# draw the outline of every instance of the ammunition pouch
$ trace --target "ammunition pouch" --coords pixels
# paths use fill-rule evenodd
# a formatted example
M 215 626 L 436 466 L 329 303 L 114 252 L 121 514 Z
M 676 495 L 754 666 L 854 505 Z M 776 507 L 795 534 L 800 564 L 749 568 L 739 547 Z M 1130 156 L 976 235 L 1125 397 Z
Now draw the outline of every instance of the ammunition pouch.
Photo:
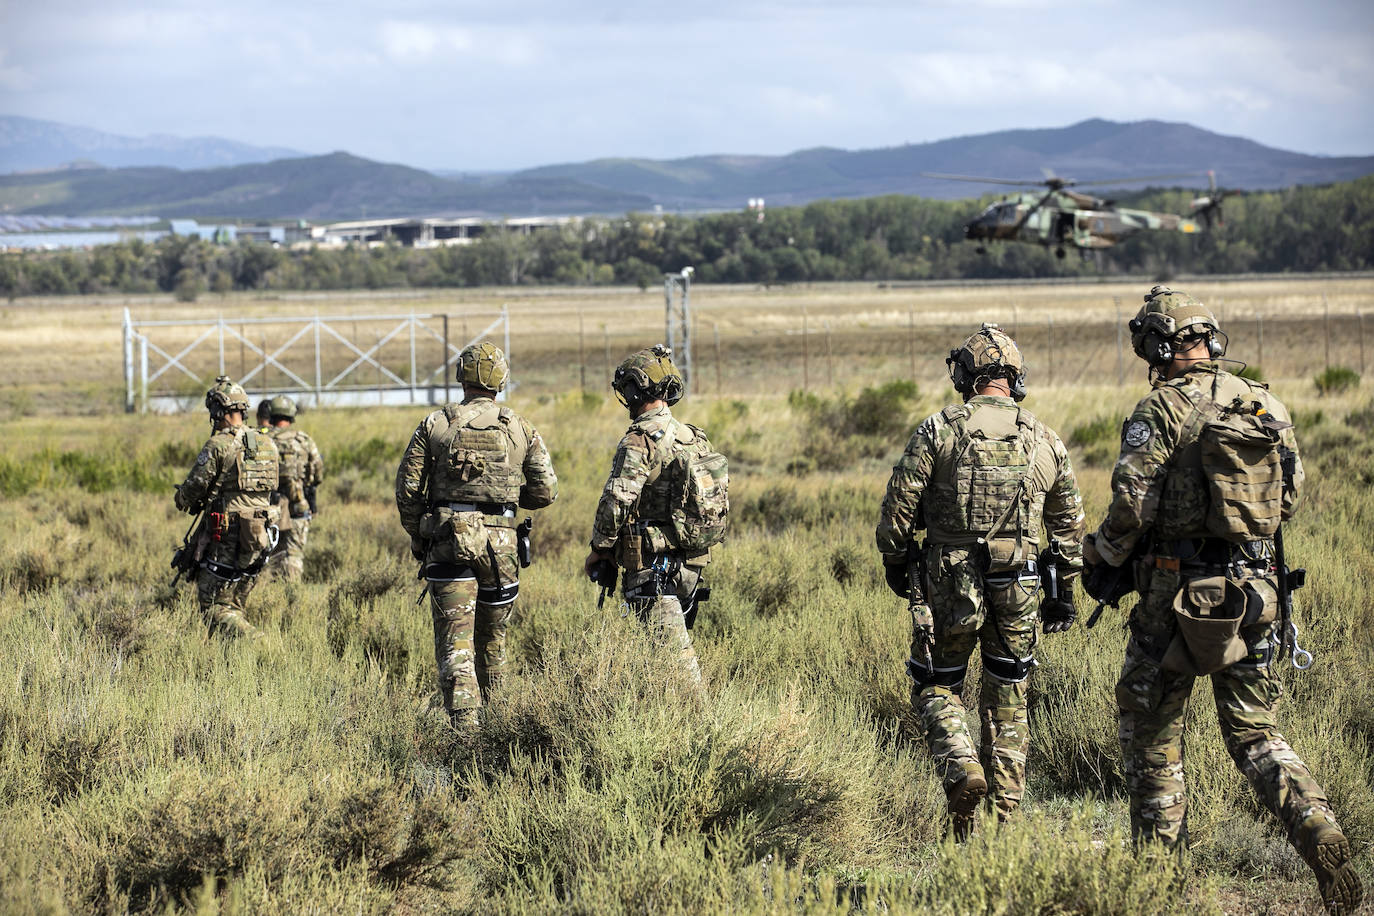
M 917 689 L 924 689 L 930 687 L 943 687 L 956 692 L 962 689 L 967 670 L 967 664 L 953 667 L 936 667 L 931 663 L 918 662 L 915 658 L 908 658 L 905 664 L 907 674 L 913 681 Z
M 1176 632 L 1161 661 L 1161 666 L 1167 670 L 1194 676 L 1208 675 L 1241 661 L 1250 653 L 1239 633 L 1245 621 L 1247 607 L 1251 602 L 1239 583 L 1219 575 L 1188 580 L 1176 594 L 1173 604 L 1175 614 Z
M 499 606 L 512 603 L 517 597 L 520 583 L 516 582 L 508 585 L 486 586 L 479 586 L 477 593 L 478 602 L 491 606 Z
M 1020 659 L 1008 658 L 990 655 L 985 650 L 982 654 L 984 671 L 1006 682 L 1015 683 L 1025 680 L 1037 663 L 1032 655 Z
M 1018 573 L 1028 565 L 1034 563 L 1034 556 L 1026 547 L 1026 542 L 1018 536 L 992 538 L 983 542 L 984 551 L 986 558 L 986 571 L 989 576 L 1011 573 Z

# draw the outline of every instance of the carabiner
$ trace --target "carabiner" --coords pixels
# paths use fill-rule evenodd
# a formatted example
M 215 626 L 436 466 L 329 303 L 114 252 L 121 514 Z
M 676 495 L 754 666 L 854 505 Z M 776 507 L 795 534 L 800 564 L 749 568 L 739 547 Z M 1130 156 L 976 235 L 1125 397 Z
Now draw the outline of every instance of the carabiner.
M 1298 629 L 1295 621 L 1289 621 L 1289 633 L 1292 643 L 1292 650 L 1290 658 L 1293 667 L 1301 671 L 1305 671 L 1312 667 L 1314 660 L 1313 654 L 1303 649 L 1298 642 Z

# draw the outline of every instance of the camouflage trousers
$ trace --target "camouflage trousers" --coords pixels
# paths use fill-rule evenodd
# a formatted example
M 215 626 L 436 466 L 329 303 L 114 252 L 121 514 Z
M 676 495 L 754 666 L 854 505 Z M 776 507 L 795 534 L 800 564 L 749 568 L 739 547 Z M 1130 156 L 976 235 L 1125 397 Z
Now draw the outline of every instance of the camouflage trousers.
M 282 531 L 277 545 L 269 557 L 267 568 L 270 573 L 290 581 L 302 579 L 304 567 L 304 553 L 308 537 L 310 522 L 308 517 L 292 518 L 289 528 Z
M 1186 706 L 1196 678 L 1163 669 L 1158 663 L 1174 633 L 1173 599 L 1183 581 L 1177 572 L 1155 570 L 1145 595 L 1130 615 L 1131 636 L 1115 694 L 1120 711 L 1119 730 L 1128 786 L 1133 834 L 1140 840 L 1156 840 L 1175 846 L 1186 839 L 1186 794 L 1183 771 L 1183 734 Z M 1324 792 L 1277 728 L 1275 717 L 1283 690 L 1271 663 L 1279 644 L 1276 624 L 1259 624 L 1240 630 L 1251 654 L 1244 660 L 1210 675 L 1221 730 L 1228 752 L 1264 805 L 1285 825 L 1290 842 L 1310 862 L 1317 832 L 1338 826 Z
M 440 553 L 441 561 L 426 566 L 430 594 L 439 687 L 446 711 L 476 710 L 498 689 L 507 667 L 506 637 L 519 582 L 514 533 L 511 528 L 487 528 L 489 550 L 482 556 L 467 558 L 454 563 L 446 561 L 449 554 Z
M 647 625 L 651 636 L 659 645 L 677 648 L 681 667 L 695 683 L 701 684 L 700 666 L 685 619 L 683 603 L 693 596 L 700 581 L 701 569 L 682 566 L 658 586 L 662 594 L 652 595 L 654 574 L 650 569 L 625 573 L 623 594 L 629 607 L 641 622 Z
M 912 686 L 912 704 L 925 730 L 927 742 L 947 792 L 971 771 L 981 769 L 988 785 L 990 799 L 1001 817 L 1018 808 L 1024 793 L 1026 758 L 1029 741 L 1026 678 L 1001 677 L 987 669 L 987 656 L 1014 661 L 1031 657 L 1036 641 L 1038 580 L 1032 577 L 1014 579 L 1002 586 L 990 585 L 968 549 L 929 547 L 926 554 L 928 574 L 926 592 L 934 623 L 934 645 L 931 653 L 934 669 L 952 672 L 946 680 L 953 686 Z M 979 702 L 981 750 L 975 750 L 967 711 L 961 698 L 964 673 L 974 648 L 980 646 L 985 659 Z M 913 633 L 912 658 L 920 658 L 919 633 Z M 913 630 L 921 624 L 913 618 Z
M 196 577 L 197 595 L 201 613 L 212 632 L 225 635 L 258 638 L 262 633 L 247 620 L 244 613 L 247 600 L 256 582 L 256 576 L 244 576 L 236 580 L 223 579 L 206 569 L 201 569 Z

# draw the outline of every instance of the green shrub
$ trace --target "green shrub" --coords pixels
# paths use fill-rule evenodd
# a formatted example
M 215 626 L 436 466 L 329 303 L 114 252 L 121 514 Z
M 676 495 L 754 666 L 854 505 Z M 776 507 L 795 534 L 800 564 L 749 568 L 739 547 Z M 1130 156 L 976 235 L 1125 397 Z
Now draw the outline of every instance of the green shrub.
M 1261 368 L 1257 365 L 1246 365 L 1235 373 L 1238 377 L 1257 382 L 1263 382 L 1265 379 Z
M 1338 393 L 1360 385 L 1360 375 L 1353 369 L 1343 366 L 1328 366 L 1314 377 L 1314 383 L 1319 393 L 1323 395 Z

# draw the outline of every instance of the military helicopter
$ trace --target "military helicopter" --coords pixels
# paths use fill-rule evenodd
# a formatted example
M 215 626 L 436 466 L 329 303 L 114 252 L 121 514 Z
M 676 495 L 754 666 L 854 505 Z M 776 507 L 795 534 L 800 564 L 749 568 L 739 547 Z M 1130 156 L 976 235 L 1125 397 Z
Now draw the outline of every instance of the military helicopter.
M 1141 230 L 1161 230 L 1197 233 L 1222 223 L 1222 201 L 1239 191 L 1217 189 L 1214 172 L 1208 171 L 1210 193 L 1192 200 L 1192 217 L 1117 207 L 1114 202 L 1069 189 L 1076 186 L 1117 185 L 1128 182 L 1200 177 L 1195 174 L 1160 175 L 1081 182 L 1056 176 L 1047 170 L 1043 180 L 1018 180 L 923 172 L 924 177 L 984 183 L 1046 188 L 1046 192 L 1022 192 L 991 204 L 965 228 L 965 238 L 977 241 L 1017 241 L 1055 247 L 1056 257 L 1063 259 L 1070 244 L 1086 258 L 1097 249 L 1106 248 Z M 986 247 L 981 243 L 975 251 L 986 254 Z

